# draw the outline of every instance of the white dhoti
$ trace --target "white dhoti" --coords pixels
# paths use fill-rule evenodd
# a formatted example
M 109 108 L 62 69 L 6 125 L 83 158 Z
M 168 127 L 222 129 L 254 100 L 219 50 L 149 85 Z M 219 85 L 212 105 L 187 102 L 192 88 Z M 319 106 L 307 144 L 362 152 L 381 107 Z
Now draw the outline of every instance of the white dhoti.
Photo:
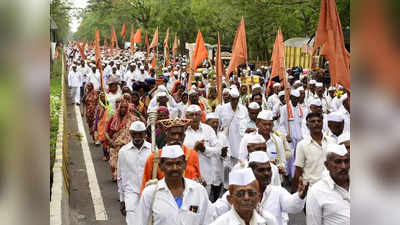
M 71 90 L 72 99 L 73 103 L 80 103 L 80 87 L 72 87 Z
M 137 208 L 139 204 L 139 193 L 130 193 L 125 195 L 125 199 L 126 217 L 126 221 L 127 225 L 137 225 L 138 220 L 137 217 Z

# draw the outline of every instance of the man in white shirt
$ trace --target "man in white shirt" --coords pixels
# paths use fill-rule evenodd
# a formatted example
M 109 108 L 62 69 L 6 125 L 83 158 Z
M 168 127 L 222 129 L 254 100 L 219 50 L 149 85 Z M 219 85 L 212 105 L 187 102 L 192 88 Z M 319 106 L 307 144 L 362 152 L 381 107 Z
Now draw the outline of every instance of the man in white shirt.
M 340 99 L 340 101 L 342 102 L 342 106 L 337 110 L 344 116 L 344 132 L 350 132 L 350 100 L 348 99 L 348 95 L 346 92 Z
M 212 160 L 215 171 L 214 172 L 213 179 L 211 185 L 211 189 L 210 199 L 213 203 L 219 198 L 221 193 L 222 187 L 226 190 L 228 189 L 228 178 L 229 172 L 232 167 L 230 159 L 231 156 L 229 147 L 229 143 L 223 131 L 219 130 L 219 121 L 218 116 L 214 113 L 208 113 L 206 117 L 206 123 L 211 127 L 212 127 L 217 137 L 217 144 L 216 142 L 217 153 L 216 157 L 213 157 Z M 221 184 L 223 185 L 221 188 Z
M 261 108 L 259 104 L 255 102 L 251 102 L 248 107 L 248 111 L 249 117 L 247 120 L 242 120 L 241 122 L 240 133 L 242 137 L 245 133 L 248 133 L 253 132 L 257 130 L 256 122 L 257 118 L 257 116 L 261 110 Z
M 80 105 L 80 88 L 82 85 L 82 79 L 81 72 L 80 74 L 77 70 L 77 65 L 74 63 L 72 66 L 72 70 L 69 71 L 68 78 L 68 85 L 70 89 L 71 87 L 71 92 L 73 104 Z
M 287 135 L 289 142 L 291 146 L 293 158 L 288 161 L 286 171 L 288 176 L 289 176 L 293 179 L 295 167 L 293 166 L 294 159 L 296 156 L 296 147 L 298 142 L 303 139 L 302 131 L 301 127 L 302 121 L 305 116 L 302 109 L 298 103 L 298 99 L 300 96 L 299 90 L 290 90 L 290 101 L 280 108 L 280 115 L 279 126 L 280 130 L 279 131 Z M 288 103 L 292 113 L 288 113 Z
M 82 85 L 80 89 L 80 95 L 82 99 L 84 98 L 85 94 L 85 88 L 86 84 L 88 81 L 89 68 L 85 65 L 85 61 L 83 60 L 81 60 L 81 63 L 78 69 L 77 69 L 80 74 L 81 74 L 82 80 Z
M 133 88 L 132 85 L 134 81 L 135 76 L 134 78 L 135 65 L 132 63 L 129 64 L 129 69 L 124 75 L 123 80 L 126 82 L 127 86 L 131 89 L 132 92 Z
M 261 198 L 260 186 L 254 175 L 253 171 L 249 168 L 240 168 L 232 171 L 229 175 L 229 193 L 226 197 L 228 201 L 232 206 L 229 211 L 225 213 L 216 219 L 211 225 L 240 225 L 244 224 L 253 225 L 276 225 L 277 222 L 273 215 L 267 212 L 265 213 L 261 212 L 261 213 L 257 210 L 257 206 Z
M 336 144 L 338 140 L 338 138 L 343 132 L 344 128 L 344 119 L 343 115 L 339 112 L 332 112 L 327 115 L 327 124 L 329 129 L 327 129 L 326 134 L 328 136 L 335 140 Z
M 280 83 L 274 83 L 275 84 L 271 87 L 273 87 L 272 91 L 273 89 L 273 93 L 272 95 L 268 97 L 268 105 L 270 106 L 270 110 L 271 109 L 277 104 L 280 102 L 278 95 L 280 86 Z
M 239 103 L 239 92 L 237 88 L 233 88 L 229 91 L 230 97 L 230 102 L 222 105 L 217 108 L 216 112 L 219 118 L 221 124 L 221 128 L 224 129 L 225 134 L 228 138 L 230 144 L 232 157 L 233 162 L 231 163 L 235 164 L 239 158 L 239 147 L 241 139 L 242 138 L 239 131 L 240 129 L 240 121 L 244 120 L 248 118 L 248 113 L 246 107 L 240 104 Z
M 273 132 L 273 112 L 269 110 L 263 110 L 258 114 L 257 119 L 257 123 L 258 133 L 263 136 L 266 141 L 266 145 L 267 152 L 269 159 L 274 162 L 274 164 L 278 167 L 281 174 L 286 174 L 285 166 L 286 168 L 286 160 L 284 147 L 283 142 L 280 137 Z
M 283 225 L 284 218 L 282 217 L 282 213 L 291 213 L 293 214 L 301 212 L 303 210 L 306 199 L 305 199 L 307 192 L 308 188 L 308 184 L 304 184 L 300 180 L 297 193 L 291 194 L 284 188 L 280 186 L 276 185 L 271 185 L 272 172 L 271 161 L 268 157 L 267 153 L 263 151 L 256 151 L 249 154 L 249 166 L 252 170 L 256 178 L 260 184 L 260 193 L 262 193 L 262 198 L 260 206 L 262 212 L 266 211 L 274 215 L 279 225 Z
M 147 77 L 148 77 L 147 74 L 144 69 L 145 69 L 143 65 L 142 64 L 139 68 L 139 72 L 135 73 L 135 80 L 137 81 L 144 82 Z
M 126 217 L 126 221 L 128 225 L 135 225 L 137 216 L 137 206 L 139 202 L 139 198 L 141 183 L 143 175 L 144 167 L 147 158 L 151 153 L 151 144 L 145 140 L 146 136 L 146 128 L 143 122 L 139 121 L 135 121 L 130 126 L 130 134 L 132 138 L 132 141 L 122 147 L 119 152 L 118 161 L 118 190 L 120 194 L 120 209 L 122 214 Z
M 199 159 L 200 171 L 202 176 L 207 184 L 206 188 L 209 195 L 211 191 L 211 185 L 215 171 L 213 160 L 213 158 L 219 157 L 218 150 L 216 146 L 216 142 L 217 138 L 213 129 L 208 125 L 201 122 L 201 110 L 199 106 L 192 104 L 187 108 L 186 113 L 186 118 L 191 120 L 190 126 L 186 129 L 185 134 L 184 145 L 188 147 L 197 151 Z
M 310 131 L 310 136 L 306 137 L 298 143 L 297 148 L 296 156 L 294 165 L 296 166 L 295 174 L 292 183 L 292 187 L 291 192 L 294 193 L 297 189 L 298 181 L 301 175 L 305 181 L 310 182 L 310 186 L 319 181 L 321 177 L 324 170 L 325 151 L 327 144 L 336 143 L 331 138 L 326 136 L 322 131 L 323 117 L 321 113 L 316 113 L 310 112 L 306 118 L 307 122 L 307 126 Z
M 349 174 L 350 166 L 350 155 L 347 151 L 344 145 L 331 144 L 327 146 L 326 153 L 326 160 L 324 164 L 328 171 L 325 171 L 322 179 L 313 185 L 310 189 L 307 199 L 306 207 L 307 225 L 350 225 L 350 178 Z
M 100 73 L 97 69 L 95 64 L 91 64 L 90 67 L 91 67 L 91 71 L 90 71 L 88 79 L 93 85 L 95 90 L 99 90 L 100 88 Z M 103 79 L 103 84 L 105 89 L 104 81 Z
M 198 225 L 205 225 L 210 223 L 211 218 L 208 211 L 210 203 L 206 189 L 200 184 L 192 180 L 182 177 L 185 170 L 186 164 L 185 156 L 180 145 L 168 145 L 164 146 L 160 158 L 159 167 L 165 175 L 164 179 L 159 180 L 157 184 L 149 185 L 143 190 L 138 207 L 138 211 L 137 224 L 142 225 L 147 225 L 151 219 L 153 225 L 173 225 L 177 224 Z

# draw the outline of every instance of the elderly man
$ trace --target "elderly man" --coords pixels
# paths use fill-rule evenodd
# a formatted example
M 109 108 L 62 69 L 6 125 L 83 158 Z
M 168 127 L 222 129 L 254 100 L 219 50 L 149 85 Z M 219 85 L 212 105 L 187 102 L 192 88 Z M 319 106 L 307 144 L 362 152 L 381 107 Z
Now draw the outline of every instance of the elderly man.
M 338 137 L 343 133 L 344 127 L 344 118 L 342 114 L 338 112 L 333 112 L 327 115 L 327 120 L 328 128 L 326 132 L 326 135 L 330 137 L 336 141 L 337 144 L 338 142 Z
M 214 113 L 208 113 L 206 117 L 206 123 L 213 128 L 217 138 L 216 143 L 217 152 L 217 156 L 212 158 L 213 166 L 215 170 L 213 176 L 211 187 L 211 192 L 210 199 L 213 203 L 217 200 L 221 193 L 222 188 L 221 183 L 223 184 L 223 189 L 228 189 L 228 178 L 229 172 L 231 168 L 230 158 L 231 156 L 229 147 L 229 143 L 226 136 L 225 136 L 224 132 L 219 130 L 219 121 L 218 116 Z
M 213 128 L 208 125 L 201 122 L 201 110 L 199 106 L 193 104 L 188 107 L 186 111 L 186 118 L 191 120 L 190 125 L 186 130 L 183 144 L 188 147 L 195 150 L 198 154 L 199 159 L 200 171 L 207 185 L 206 188 L 209 194 L 210 193 L 212 180 L 215 172 L 215 169 L 212 162 L 214 158 L 219 157 L 218 150 L 216 147 L 217 138 L 213 129 Z
M 241 139 L 240 131 L 240 124 L 242 120 L 247 120 L 248 116 L 247 108 L 240 104 L 239 103 L 239 91 L 235 88 L 230 89 L 230 102 L 223 105 L 217 108 L 216 112 L 220 120 L 221 126 L 225 133 L 228 138 L 230 144 L 233 163 L 235 165 L 239 157 L 239 147 Z
M 327 146 L 326 151 L 326 161 L 323 163 L 328 171 L 325 171 L 321 180 L 314 184 L 310 189 L 306 204 L 307 220 L 307 225 L 350 225 L 350 178 L 349 174 L 350 166 L 350 155 L 343 145 L 332 144 Z
M 241 168 L 232 171 L 229 175 L 229 193 L 226 197 L 227 201 L 231 204 L 232 207 L 229 206 L 230 210 L 219 217 L 210 225 L 237 225 L 241 224 L 252 225 L 275 225 L 277 224 L 276 220 L 273 215 L 267 212 L 261 214 L 256 210 L 258 205 L 261 198 L 260 185 L 253 173 L 252 169 L 248 168 Z
M 259 104 L 255 102 L 251 102 L 248 107 L 248 112 L 249 118 L 246 120 L 241 121 L 241 125 L 240 132 L 242 137 L 245 133 L 255 132 L 257 129 L 256 123 L 257 117 L 257 116 L 261 110 L 261 108 Z
M 296 166 L 295 174 L 292 183 L 292 188 L 291 190 L 293 194 L 297 189 L 298 182 L 301 175 L 305 181 L 310 182 L 311 187 L 315 183 L 321 179 L 322 173 L 325 170 L 323 165 L 325 157 L 324 152 L 327 145 L 331 143 L 335 143 L 336 142 L 322 132 L 323 122 L 323 118 L 322 113 L 312 112 L 307 115 L 306 119 L 308 127 L 311 135 L 306 137 L 298 143 L 297 148 L 296 156 L 294 165 Z
M 303 182 L 299 182 L 298 190 L 299 191 L 291 195 L 285 188 L 275 185 L 270 185 L 272 176 L 271 161 L 268 157 L 267 153 L 263 151 L 256 151 L 249 154 L 249 166 L 253 171 L 256 178 L 260 184 L 260 193 L 263 193 L 262 197 L 261 204 L 260 204 L 262 212 L 267 211 L 274 215 L 279 225 L 283 225 L 284 218 L 282 217 L 282 213 L 291 213 L 293 214 L 301 212 L 303 210 L 306 199 L 305 199 L 307 192 L 308 188 L 308 184 L 303 184 Z
M 132 225 L 136 224 L 137 211 L 136 209 L 139 202 L 139 197 L 141 182 L 143 175 L 144 166 L 146 158 L 151 154 L 151 144 L 145 141 L 146 135 L 146 128 L 143 122 L 139 121 L 136 121 L 131 124 L 129 129 L 132 141 L 122 147 L 119 152 L 118 161 L 118 190 L 120 194 L 120 209 L 122 214 L 126 217 L 126 221 L 128 225 Z
M 140 199 L 137 224 L 146 225 L 151 221 L 153 225 L 185 224 L 196 225 L 202 225 L 209 224 L 211 218 L 208 214 L 209 204 L 208 196 L 205 188 L 198 183 L 189 179 L 182 177 L 186 167 L 185 155 L 180 145 L 169 145 L 164 146 L 160 158 L 159 166 L 165 177 L 158 182 L 145 188 Z
M 70 89 L 71 87 L 71 92 L 73 104 L 80 105 L 80 88 L 82 85 L 82 77 L 81 73 L 77 71 L 77 66 L 74 62 L 74 64 L 72 64 L 72 70 L 69 70 L 68 77 L 68 85 Z
M 181 145 L 185 155 L 186 163 L 186 169 L 183 176 L 190 179 L 201 178 L 200 168 L 199 164 L 199 160 L 197 152 L 183 144 L 185 137 L 185 128 L 189 122 L 188 120 L 176 119 L 168 119 L 160 121 L 161 126 L 162 126 L 166 133 L 167 145 Z M 141 191 L 143 190 L 147 182 L 152 179 L 153 169 L 155 160 L 157 163 L 159 159 L 157 158 L 155 153 L 152 153 L 146 160 L 141 187 Z M 157 175 L 156 177 L 158 180 L 164 178 L 164 173 L 157 166 Z M 161 155 L 162 151 L 158 149 L 158 156 Z
M 290 90 L 290 101 L 280 108 L 280 112 L 279 131 L 283 133 L 287 136 L 288 141 L 290 144 L 293 151 L 292 154 L 293 158 L 287 162 L 287 175 L 293 178 L 295 169 L 293 163 L 296 156 L 296 147 L 298 142 L 303 139 L 302 131 L 301 127 L 304 116 L 302 109 L 298 103 L 298 99 L 300 96 L 299 90 Z M 289 104 L 289 112 L 287 106 Z
M 268 98 L 268 104 L 270 109 L 271 109 L 277 104 L 280 102 L 278 95 L 280 86 L 280 83 L 274 83 L 272 87 L 273 93 Z
M 349 153 L 350 151 L 350 132 L 343 132 L 338 138 L 338 144 L 341 145 L 343 144 L 346 148 Z

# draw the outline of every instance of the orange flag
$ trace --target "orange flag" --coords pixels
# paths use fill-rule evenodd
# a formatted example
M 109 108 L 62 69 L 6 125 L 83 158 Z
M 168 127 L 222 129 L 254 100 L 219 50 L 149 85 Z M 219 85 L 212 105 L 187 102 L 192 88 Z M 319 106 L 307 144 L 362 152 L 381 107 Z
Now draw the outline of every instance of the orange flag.
M 156 54 L 154 54 L 151 64 L 153 69 L 157 68 L 156 67 L 156 56 L 157 58 Z
M 243 15 L 236 34 L 234 44 L 232 48 L 233 50 L 231 59 L 228 68 L 227 73 L 228 77 L 230 73 L 234 71 L 236 67 L 248 61 L 247 52 L 247 45 L 246 40 L 245 25 Z
M 149 49 L 150 49 L 157 46 L 158 44 L 158 27 L 157 27 L 155 32 L 151 43 L 149 47 Z
M 149 50 L 148 45 L 149 47 L 148 34 L 146 30 L 145 37 L 145 46 L 147 53 L 147 57 L 149 54 Z
M 84 59 L 85 61 L 86 57 L 84 50 L 86 42 L 84 41 L 82 45 L 79 40 L 77 43 L 79 51 L 80 51 L 80 54 L 83 60 Z
M 133 53 L 134 49 L 134 26 L 135 25 L 131 24 L 131 28 L 130 39 L 130 52 Z
M 95 49 L 96 61 L 96 65 L 100 72 L 100 87 L 103 92 L 104 92 L 103 81 L 103 73 L 101 60 L 100 43 L 100 33 L 98 29 L 96 29 L 95 32 Z
M 126 24 L 124 23 L 121 30 L 120 34 L 123 39 L 127 38 L 126 37 Z
M 314 45 L 313 54 L 314 55 L 319 47 L 323 46 L 323 50 L 321 53 L 329 62 L 329 68 L 331 76 L 331 85 L 340 84 L 348 90 L 350 90 L 350 53 L 345 49 L 342 29 L 339 16 L 337 11 L 336 4 L 334 0 L 322 0 L 321 5 L 318 28 L 316 34 Z
M 196 44 L 190 60 L 190 70 L 188 79 L 188 83 L 190 84 L 191 78 L 193 74 L 193 73 L 197 71 L 197 67 L 208 57 L 208 53 L 201 33 L 199 29 L 198 32 L 196 40 Z M 188 85 L 188 89 L 190 90 L 191 89 L 191 85 Z
M 266 90 L 266 95 L 269 96 L 271 81 L 273 77 L 279 76 L 280 80 L 284 80 L 285 76 L 284 54 L 283 36 L 282 33 L 281 28 L 279 28 L 276 37 L 271 58 L 271 63 L 272 69 L 271 74 L 269 78 L 268 83 Z
M 103 47 L 104 53 L 108 55 L 109 57 L 109 52 L 107 51 L 108 45 L 107 40 L 108 39 L 104 38 L 104 42 Z M 95 41 L 95 48 L 96 46 L 96 39 Z
M 172 56 L 175 61 L 175 57 L 178 49 L 178 44 L 177 35 L 175 31 L 174 44 L 173 42 L 172 52 Z
M 215 63 L 216 69 L 215 68 L 216 74 L 217 92 L 218 96 L 217 94 L 218 105 L 222 103 L 222 76 L 224 76 L 226 75 L 224 67 L 222 61 L 221 57 L 221 53 L 220 36 L 218 31 L 218 42 L 216 55 L 216 59 Z
M 164 43 L 163 42 L 164 46 L 164 61 L 165 66 L 168 66 L 169 64 L 169 49 L 168 45 L 169 33 L 169 27 L 167 30 L 166 38 L 165 36 Z
M 134 43 L 141 43 L 141 29 L 138 29 L 135 34 L 134 39 Z

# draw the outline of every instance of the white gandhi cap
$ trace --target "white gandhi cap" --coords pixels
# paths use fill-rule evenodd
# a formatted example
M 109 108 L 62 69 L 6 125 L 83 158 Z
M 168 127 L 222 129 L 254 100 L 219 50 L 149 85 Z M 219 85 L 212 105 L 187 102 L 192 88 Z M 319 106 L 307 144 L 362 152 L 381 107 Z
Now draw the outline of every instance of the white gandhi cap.
M 238 98 L 239 96 L 239 92 L 237 88 L 232 88 L 229 92 L 230 96 L 234 98 Z
M 229 175 L 229 185 L 234 185 L 245 186 L 255 181 L 256 179 L 253 172 L 251 168 L 245 168 L 243 169 L 239 169 L 231 171 Z
M 216 113 L 207 113 L 206 118 L 206 120 L 213 119 L 219 119 Z
M 338 144 L 340 144 L 347 141 L 350 141 L 350 132 L 343 132 L 340 136 L 339 134 L 338 140 Z
M 201 109 L 198 105 L 194 104 L 192 104 L 187 108 L 186 112 L 197 112 L 201 111 Z
M 250 108 L 248 109 L 260 109 L 260 107 L 258 103 L 256 102 L 251 102 L 248 107 Z
M 259 144 L 264 143 L 266 142 L 262 135 L 261 135 L 257 133 L 249 135 L 247 137 L 247 143 L 250 144 Z
M 312 99 L 310 102 L 310 107 L 312 105 L 320 107 L 321 105 L 322 107 L 322 103 L 320 99 L 316 98 Z
M 268 120 L 273 120 L 273 112 L 269 110 L 263 110 L 258 114 L 257 119 Z
M 297 90 L 291 90 L 291 93 L 290 94 L 295 97 L 300 97 L 300 92 Z
M 147 130 L 146 129 L 146 128 L 143 122 L 139 121 L 134 121 L 136 122 L 131 123 L 129 130 L 131 131 L 135 131 L 139 132 Z
M 181 146 L 179 145 L 167 145 L 162 148 L 162 152 L 160 157 L 163 158 L 178 158 L 185 154 L 184 153 Z
M 327 121 L 338 122 L 343 122 L 344 120 L 344 118 L 342 114 L 338 112 L 331 112 L 333 113 L 329 113 L 327 116 Z
M 254 162 L 261 163 L 265 163 L 270 161 L 267 153 L 263 151 L 256 151 L 249 154 L 249 163 Z
M 326 155 L 328 155 L 330 153 L 334 153 L 340 156 L 343 156 L 347 154 L 348 152 L 345 146 L 344 145 L 332 144 L 328 144 L 326 148 Z

